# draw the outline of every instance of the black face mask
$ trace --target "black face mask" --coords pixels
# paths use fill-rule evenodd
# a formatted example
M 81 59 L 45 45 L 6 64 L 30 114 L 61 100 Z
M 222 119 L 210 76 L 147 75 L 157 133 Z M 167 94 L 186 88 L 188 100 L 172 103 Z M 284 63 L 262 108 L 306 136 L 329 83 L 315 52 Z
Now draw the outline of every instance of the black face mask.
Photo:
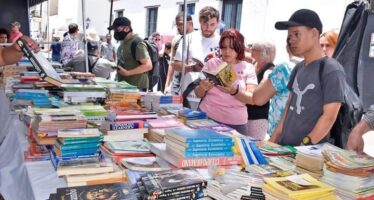
M 121 31 L 122 32 L 114 32 L 114 37 L 117 41 L 121 41 L 125 39 L 125 38 L 129 32 L 125 32 Z

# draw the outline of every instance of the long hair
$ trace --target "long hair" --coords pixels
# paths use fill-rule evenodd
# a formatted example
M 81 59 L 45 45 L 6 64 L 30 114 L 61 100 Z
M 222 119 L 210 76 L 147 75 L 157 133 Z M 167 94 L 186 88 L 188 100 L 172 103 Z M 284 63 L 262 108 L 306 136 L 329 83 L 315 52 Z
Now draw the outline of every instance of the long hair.
M 333 46 L 331 47 L 335 49 L 337 44 L 338 33 L 337 33 L 334 31 L 328 31 L 324 33 L 320 36 L 323 37 L 324 37 L 328 40 L 327 41 Z
M 245 52 L 244 37 L 240 32 L 235 29 L 228 29 L 222 33 L 219 43 L 219 46 L 222 50 L 223 46 L 223 42 L 226 38 L 230 40 L 230 47 L 233 48 L 238 55 L 237 58 L 239 60 L 243 60 L 245 56 L 244 53 Z

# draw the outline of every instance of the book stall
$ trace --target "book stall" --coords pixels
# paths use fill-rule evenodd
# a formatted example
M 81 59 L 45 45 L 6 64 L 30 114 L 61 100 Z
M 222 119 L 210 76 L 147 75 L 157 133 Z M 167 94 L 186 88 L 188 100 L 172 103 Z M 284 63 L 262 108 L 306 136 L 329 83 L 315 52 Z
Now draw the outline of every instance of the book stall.
M 300 199 L 304 200 L 319 199 L 374 199 L 374 158 L 344 150 L 327 143 L 318 145 L 297 147 L 283 146 L 264 141 L 257 141 L 241 135 L 231 128 L 207 118 L 206 113 L 183 108 L 183 100 L 181 96 L 141 92 L 135 87 L 123 82 L 118 82 L 97 78 L 89 73 L 68 73 L 56 70 L 41 56 L 24 49 L 34 68 L 32 69 L 18 66 L 4 67 L 1 72 L 4 91 L 1 92 L 1 161 L 0 183 L 7 185 L 8 190 L 4 197 L 15 199 L 193 199 L 235 200 L 240 199 Z

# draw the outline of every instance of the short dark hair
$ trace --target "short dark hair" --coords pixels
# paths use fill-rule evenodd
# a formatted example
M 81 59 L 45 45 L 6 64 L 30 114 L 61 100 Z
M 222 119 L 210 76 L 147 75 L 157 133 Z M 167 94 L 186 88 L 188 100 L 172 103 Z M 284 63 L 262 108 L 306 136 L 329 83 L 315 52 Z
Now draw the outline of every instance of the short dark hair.
M 70 23 L 68 27 L 69 31 L 68 29 L 69 34 L 76 33 L 79 29 L 78 30 L 78 25 L 74 23 L 71 23 L 71 25 Z
M 228 29 L 221 34 L 221 37 L 219 43 L 219 47 L 222 48 L 223 48 L 223 43 L 225 39 L 229 39 L 230 41 L 230 47 L 233 48 L 238 55 L 237 54 L 237 59 L 239 60 L 243 60 L 244 58 L 245 47 L 244 42 L 244 37 L 240 32 L 235 29 Z
M 8 30 L 4 28 L 0 28 L 0 34 L 5 34 L 9 40 L 9 31 Z
M 176 15 L 175 20 L 176 21 L 180 18 L 182 17 L 183 19 L 184 15 L 184 12 L 182 11 L 180 12 Z M 188 21 L 192 21 L 192 19 L 191 15 L 187 13 L 187 17 L 186 20 Z
M 165 49 L 171 49 L 172 44 L 170 43 L 172 42 L 166 42 L 165 45 Z
M 202 21 L 206 22 L 211 19 L 216 18 L 218 23 L 219 21 L 219 11 L 213 7 L 209 6 L 205 6 L 207 7 L 202 8 L 199 13 L 199 21 Z

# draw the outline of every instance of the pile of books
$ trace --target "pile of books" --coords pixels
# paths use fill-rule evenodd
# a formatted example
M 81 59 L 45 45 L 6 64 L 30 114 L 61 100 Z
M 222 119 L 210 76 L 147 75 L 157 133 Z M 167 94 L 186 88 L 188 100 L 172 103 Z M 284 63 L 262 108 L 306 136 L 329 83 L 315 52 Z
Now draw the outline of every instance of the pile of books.
M 148 123 L 141 120 L 133 120 L 131 121 L 104 121 L 101 125 L 100 129 L 105 134 L 104 137 L 104 141 L 108 142 L 111 141 L 121 141 L 136 140 L 140 140 L 144 139 L 144 134 L 148 132 Z
M 162 109 L 171 107 L 181 109 L 183 108 L 183 97 L 178 95 L 164 95 L 157 93 L 149 93 L 144 96 L 144 104 L 147 109 L 155 112 L 159 112 Z
M 236 152 L 239 152 L 243 159 L 244 164 L 247 169 L 252 165 L 256 164 L 257 165 L 261 165 L 266 164 L 268 163 L 264 156 L 259 149 L 254 141 L 248 139 L 244 137 L 236 136 L 234 137 L 235 143 L 235 148 Z
M 277 199 L 278 200 L 303 200 L 324 199 L 328 200 L 329 199 L 335 199 L 334 188 L 328 185 L 317 180 L 308 174 L 303 174 L 299 175 L 295 175 L 284 177 L 264 178 L 265 183 L 262 188 L 263 188 L 264 193 L 267 200 Z
M 128 91 L 130 90 L 124 89 L 110 88 L 109 90 L 108 88 L 108 93 L 107 102 L 125 102 L 139 104 L 141 99 L 141 95 L 139 93 Z
M 208 117 L 206 113 L 204 112 L 199 111 L 195 111 L 191 109 L 183 109 L 178 112 L 178 117 L 182 119 L 183 122 L 188 122 L 190 120 L 196 120 L 207 119 Z
M 322 148 L 322 153 L 325 159 L 326 164 L 323 170 L 324 171 L 324 175 L 321 180 L 337 188 L 337 195 L 344 199 L 374 199 L 374 158 L 367 155 L 359 155 L 355 152 L 342 149 L 327 143 Z
M 56 139 L 57 133 L 59 130 L 68 129 L 81 129 L 87 127 L 87 120 L 80 111 L 66 110 L 63 111 L 59 109 L 42 109 L 38 110 L 34 109 L 35 115 L 35 119 L 31 122 L 31 127 L 34 134 L 33 134 L 38 144 L 54 144 Z
M 75 84 L 62 84 L 61 87 L 64 90 L 62 95 L 63 97 L 63 101 L 69 103 L 76 103 L 95 102 L 104 102 L 106 97 L 106 93 L 103 86 L 97 85 L 76 84 Z
M 181 169 L 177 170 L 170 170 L 158 172 L 151 172 L 141 176 L 133 186 L 134 191 L 135 191 L 140 199 L 155 199 L 153 200 L 162 199 L 196 199 L 204 197 L 204 191 L 207 183 L 197 171 L 193 169 Z
M 227 200 L 249 199 L 254 200 L 265 200 L 265 197 L 262 191 L 262 186 L 263 182 L 262 177 L 256 177 L 251 175 L 250 173 L 244 172 L 234 168 L 235 169 L 225 169 L 223 174 L 218 173 L 210 180 L 208 182 L 207 191 L 206 189 L 207 196 L 214 198 L 214 199 Z
M 233 144 L 233 140 L 232 138 L 218 133 L 210 130 L 202 129 L 167 129 L 166 132 L 166 136 L 165 140 L 166 146 L 166 151 L 171 154 L 177 157 L 189 158 L 214 157 L 233 157 L 234 155 L 232 150 Z
M 24 89 L 18 89 L 15 93 L 14 97 L 11 104 L 14 107 L 18 107 L 22 106 L 26 107 L 28 106 L 41 107 L 51 107 L 51 103 L 50 96 L 48 90 L 25 89 Z
M 113 183 L 111 184 L 104 184 L 89 186 L 68 187 L 62 188 L 57 188 L 56 193 L 51 193 L 48 200 L 63 199 L 69 200 L 78 199 L 98 199 L 97 196 L 103 199 L 112 200 L 139 200 L 135 194 L 132 190 L 131 185 L 127 183 Z
M 147 138 L 149 141 L 156 142 L 164 142 L 165 135 L 165 131 L 166 129 L 175 128 L 179 128 L 184 127 L 184 125 L 178 118 L 172 117 L 174 118 L 163 118 L 153 119 L 147 120 L 147 121 L 149 125 L 149 133 L 147 134 Z
M 295 159 L 296 170 L 300 173 L 307 173 L 317 179 L 320 179 L 323 175 L 324 158 L 323 157 L 321 151 L 322 147 L 322 143 L 318 145 L 314 145 L 304 146 L 294 147 L 297 149 L 297 153 Z
M 100 147 L 102 151 L 105 156 L 111 158 L 116 163 L 120 163 L 120 160 L 125 157 L 146 157 L 153 156 L 150 151 L 150 145 L 148 141 L 144 140 L 131 140 L 127 141 L 107 142 L 104 142 L 104 145 Z

